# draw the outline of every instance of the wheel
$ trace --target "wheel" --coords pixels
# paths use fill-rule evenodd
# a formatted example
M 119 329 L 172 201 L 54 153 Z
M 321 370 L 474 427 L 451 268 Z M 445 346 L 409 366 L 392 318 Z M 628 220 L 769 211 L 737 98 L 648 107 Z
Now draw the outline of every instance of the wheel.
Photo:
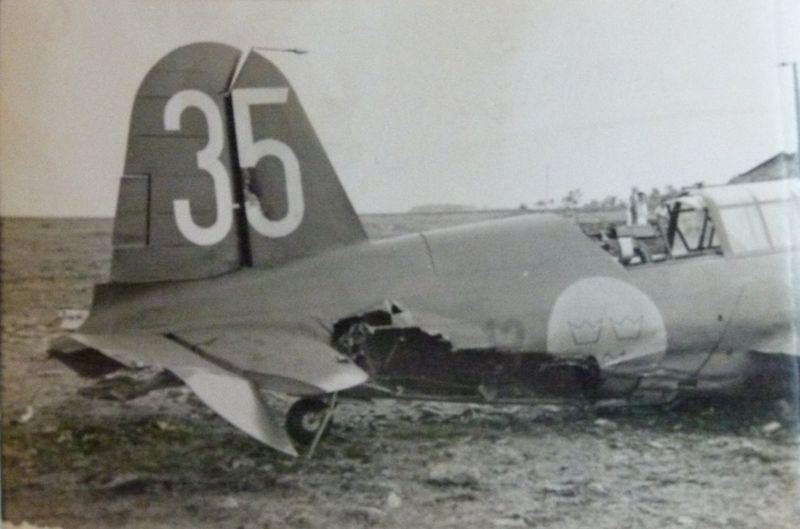
M 287 432 L 294 441 L 301 445 L 307 445 L 313 442 L 319 429 L 323 423 L 328 407 L 328 403 L 320 399 L 312 398 L 305 398 L 299 400 L 292 405 L 287 413 L 286 424 Z M 332 424 L 330 419 L 322 435 L 327 434 Z

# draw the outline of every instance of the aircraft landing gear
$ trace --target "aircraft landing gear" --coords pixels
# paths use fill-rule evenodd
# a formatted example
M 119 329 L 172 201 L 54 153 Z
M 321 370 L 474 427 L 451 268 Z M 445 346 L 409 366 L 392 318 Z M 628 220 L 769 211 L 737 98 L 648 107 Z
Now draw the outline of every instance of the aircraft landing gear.
M 336 393 L 328 401 L 318 398 L 303 398 L 294 403 L 289 409 L 286 420 L 286 429 L 291 438 L 298 444 L 304 446 L 310 446 L 308 457 L 312 455 L 320 439 L 330 430 L 333 411 L 336 404 Z

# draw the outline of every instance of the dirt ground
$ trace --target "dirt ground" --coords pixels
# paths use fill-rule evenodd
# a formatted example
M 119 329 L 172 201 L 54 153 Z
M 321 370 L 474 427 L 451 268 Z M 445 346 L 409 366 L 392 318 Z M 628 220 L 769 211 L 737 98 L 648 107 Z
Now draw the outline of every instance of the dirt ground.
M 183 387 L 160 390 L 129 402 L 85 398 L 78 392 L 91 385 L 45 355 L 47 342 L 58 333 L 58 309 L 88 307 L 92 284 L 108 276 L 110 221 L 101 220 L 14 220 L 2 222 L 2 436 L 3 518 L 12 522 L 69 528 L 333 528 L 367 527 L 440 528 L 534 527 L 543 528 L 800 528 L 797 454 L 800 438 L 786 422 L 782 402 L 690 402 L 676 408 L 605 409 L 563 405 L 521 407 L 385 401 L 343 403 L 338 409 L 333 430 L 312 460 L 288 458 L 260 445 L 215 416 Z M 372 233 L 396 233 L 405 227 L 367 218 Z

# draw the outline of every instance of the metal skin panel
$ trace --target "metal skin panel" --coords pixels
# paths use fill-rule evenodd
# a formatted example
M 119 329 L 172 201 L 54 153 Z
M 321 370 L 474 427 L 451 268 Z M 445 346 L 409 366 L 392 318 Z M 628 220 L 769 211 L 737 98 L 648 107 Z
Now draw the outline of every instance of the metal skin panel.
M 123 276 L 124 282 L 137 283 L 152 282 L 155 277 L 164 280 L 171 276 L 179 277 L 183 280 L 201 279 L 215 276 L 226 270 L 231 270 L 239 267 L 238 246 L 236 241 L 228 241 L 212 247 L 199 253 L 194 246 L 180 246 L 160 247 L 152 246 L 141 248 L 115 248 L 113 253 L 114 265 L 112 279 Z
M 291 202 L 287 175 L 292 178 L 284 161 L 273 155 L 260 156 L 254 167 L 249 167 L 241 153 L 249 141 L 237 134 L 237 140 L 245 185 L 246 199 L 255 205 L 254 211 L 272 221 L 277 221 L 286 217 L 290 209 L 302 211 L 300 224 L 288 234 L 275 237 L 265 236 L 249 225 L 248 233 L 254 267 L 271 267 L 355 243 L 366 239 L 366 235 L 340 183 L 335 171 L 299 101 L 289 82 L 277 68 L 256 52 L 251 52 L 245 61 L 232 87 L 233 91 L 252 89 L 265 89 L 278 100 L 286 102 L 249 105 L 250 123 L 245 123 L 246 117 L 240 119 L 242 125 L 251 130 L 253 143 L 266 140 L 278 142 L 289 147 L 299 162 L 299 178 L 302 189 L 302 209 L 298 200 Z
M 147 245 L 148 230 L 149 176 L 127 175 L 122 178 L 120 185 L 120 194 L 127 198 L 118 205 L 112 243 L 114 247 L 135 246 L 141 247 Z
M 174 133 L 169 136 L 132 136 L 129 141 L 127 162 L 125 168 L 127 174 L 142 174 L 153 175 L 153 180 L 158 180 L 165 175 L 178 175 L 208 177 L 207 173 L 197 168 L 197 155 L 208 143 L 208 136 L 195 137 L 178 136 Z M 165 200 L 183 197 L 179 193 L 172 192 L 161 198 Z M 221 158 L 227 168 L 227 147 Z M 163 116 L 163 106 L 160 111 Z M 212 200 L 209 205 L 214 205 Z M 163 117 L 161 118 L 163 128 Z
M 569 261 L 566 273 L 581 275 L 588 273 L 619 275 L 623 268 L 607 258 L 607 254 L 594 245 L 587 244 L 587 239 L 574 222 L 552 215 L 542 214 L 531 217 L 521 216 L 427 232 L 425 236 L 430 248 L 433 263 L 437 274 L 444 276 L 460 276 L 480 272 L 508 270 L 534 270 L 543 266 L 557 266 Z
M 203 245 L 187 244 L 186 237 L 176 236 L 176 215 L 164 215 L 161 203 L 188 199 L 192 223 L 203 227 L 212 226 L 220 214 L 215 199 L 215 187 L 209 183 L 209 169 L 201 166 L 198 156 L 204 149 L 212 149 L 219 143 L 219 152 L 208 153 L 228 181 L 226 185 L 233 186 L 229 146 L 224 124 L 221 133 L 211 131 L 217 119 L 216 115 L 225 116 L 225 95 L 240 55 L 239 50 L 225 45 L 199 42 L 174 50 L 155 65 L 142 82 L 133 105 L 125 168 L 125 174 L 148 175 L 150 184 L 148 201 L 157 193 L 159 203 L 156 209 L 149 203 L 134 208 L 147 214 L 150 218 L 134 220 L 128 203 L 141 203 L 142 192 L 123 185 L 120 189 L 114 239 L 125 244 L 113 250 L 111 277 L 112 282 L 132 282 L 178 280 L 213 276 L 234 270 L 241 265 L 240 247 L 235 229 L 229 229 L 221 240 L 211 237 L 214 243 Z M 167 105 L 178 94 L 187 91 L 200 91 L 211 104 L 212 115 L 206 115 L 194 105 L 186 105 L 177 111 L 176 130 L 167 130 Z M 176 181 L 168 176 L 200 177 L 190 193 L 186 186 L 170 184 Z M 145 238 L 148 245 L 137 249 L 126 247 L 133 238 L 142 239 L 140 232 L 143 225 L 151 230 Z
M 161 138 L 169 138 L 175 135 L 171 132 L 164 129 L 164 108 L 170 96 L 183 88 L 177 87 L 170 92 L 166 90 L 164 96 L 144 96 L 140 94 L 136 99 L 138 110 L 131 118 L 129 134 L 140 138 L 151 138 L 157 140 Z M 181 117 L 181 131 L 185 137 L 190 138 L 207 139 L 208 124 L 202 112 L 195 108 L 190 107 L 185 110 Z M 176 76 L 176 83 L 185 79 Z M 197 150 L 200 150 L 205 143 L 204 141 Z M 220 92 L 214 90 L 215 94 Z

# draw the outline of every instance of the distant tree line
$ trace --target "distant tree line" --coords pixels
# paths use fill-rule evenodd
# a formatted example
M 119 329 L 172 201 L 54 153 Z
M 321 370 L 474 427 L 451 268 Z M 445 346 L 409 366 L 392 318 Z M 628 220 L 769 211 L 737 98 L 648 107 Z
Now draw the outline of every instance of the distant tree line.
M 614 195 L 609 195 L 602 199 L 595 198 L 582 203 L 583 193 L 579 187 L 571 190 L 562 198 L 558 204 L 561 208 L 568 209 L 578 209 L 587 211 L 608 210 L 620 209 L 628 207 L 629 201 Z M 648 195 L 646 193 L 646 198 L 649 209 L 653 211 L 665 200 L 677 197 L 682 192 L 673 185 L 668 185 L 661 189 L 653 187 Z M 554 199 L 547 200 L 540 200 L 535 203 L 537 208 L 552 208 L 557 207 Z M 527 209 L 527 207 L 521 207 L 521 209 Z

